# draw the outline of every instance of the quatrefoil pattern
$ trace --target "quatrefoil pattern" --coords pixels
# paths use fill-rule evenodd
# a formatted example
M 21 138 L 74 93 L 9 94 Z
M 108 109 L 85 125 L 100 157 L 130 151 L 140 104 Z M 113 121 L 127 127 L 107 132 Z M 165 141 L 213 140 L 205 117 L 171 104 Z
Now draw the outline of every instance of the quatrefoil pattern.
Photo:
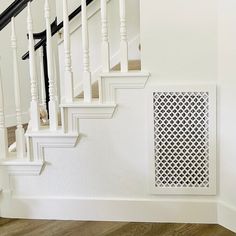
M 155 187 L 160 188 L 209 188 L 209 92 L 153 92 L 154 126 L 154 143 L 155 165 Z

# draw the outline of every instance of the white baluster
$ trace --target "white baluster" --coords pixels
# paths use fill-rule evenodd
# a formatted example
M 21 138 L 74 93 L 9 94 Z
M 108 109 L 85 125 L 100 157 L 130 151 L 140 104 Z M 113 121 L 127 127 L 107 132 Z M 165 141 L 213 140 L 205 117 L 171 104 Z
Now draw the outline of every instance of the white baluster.
M 82 14 L 82 34 L 83 54 L 83 76 L 84 96 L 84 102 L 89 103 L 92 101 L 92 97 L 91 80 L 90 64 L 89 55 L 89 45 L 88 26 L 87 11 L 86 0 L 81 0 Z
M 119 0 L 120 8 L 120 31 L 121 39 L 120 48 L 121 66 L 121 72 L 127 72 L 128 70 L 128 45 L 127 36 L 126 19 L 126 4 L 125 6 L 126 1 L 124 0 Z
M 73 77 L 71 61 L 71 48 L 70 41 L 69 26 L 68 9 L 68 5 L 67 0 L 63 0 L 63 13 L 64 31 L 64 45 L 65 63 L 65 87 L 65 98 L 66 102 L 73 102 L 73 95 L 74 97 L 73 88 Z
M 58 115 L 57 111 L 58 111 L 57 105 L 56 94 L 55 82 L 53 65 L 53 61 L 52 42 L 51 28 L 50 19 L 50 10 L 49 1 L 47 0 L 45 0 L 45 17 L 46 21 L 47 39 L 47 56 L 48 68 L 49 88 L 49 115 L 50 121 L 49 119 L 50 126 L 50 130 L 52 131 L 56 131 L 58 127 Z
M 101 0 L 101 16 L 102 40 L 102 68 L 103 72 L 109 72 L 110 70 L 110 51 L 109 47 L 108 32 L 107 14 L 107 0 Z
M 40 81 L 41 87 L 40 85 L 41 91 L 41 104 L 46 110 L 46 96 L 45 83 L 44 68 L 43 53 L 43 49 L 42 46 L 39 50 L 39 54 L 40 70 Z
M 30 108 L 31 116 L 31 127 L 33 131 L 38 131 L 40 127 L 39 111 L 38 96 L 37 74 L 36 72 L 35 53 L 34 47 L 33 30 L 33 24 L 31 10 L 31 5 L 29 1 L 28 6 L 28 11 L 27 24 L 29 39 L 29 64 L 30 68 L 31 88 L 31 110 Z
M 24 158 L 26 155 L 25 141 L 24 130 L 22 123 L 21 110 L 21 104 L 20 89 L 20 85 L 18 69 L 17 54 L 17 43 L 15 31 L 15 25 L 14 18 L 12 18 L 12 29 L 11 40 L 11 44 L 13 55 L 13 61 L 14 81 L 14 86 L 15 98 L 16 112 L 17 128 L 15 132 L 16 136 L 16 142 L 17 158 Z
M 5 159 L 7 158 L 8 150 L 7 131 L 5 125 L 4 105 L 4 101 L 3 92 L 2 81 L 1 72 L 0 70 L 0 142 L 1 146 L 0 151 L 0 160 Z
M 58 88 L 59 90 L 58 85 L 58 78 L 59 78 L 58 74 L 57 65 L 57 61 L 55 53 L 53 51 L 53 72 L 55 80 L 55 97 L 57 104 L 58 111 L 59 113 L 60 109 L 58 105 L 59 103 L 59 93 Z

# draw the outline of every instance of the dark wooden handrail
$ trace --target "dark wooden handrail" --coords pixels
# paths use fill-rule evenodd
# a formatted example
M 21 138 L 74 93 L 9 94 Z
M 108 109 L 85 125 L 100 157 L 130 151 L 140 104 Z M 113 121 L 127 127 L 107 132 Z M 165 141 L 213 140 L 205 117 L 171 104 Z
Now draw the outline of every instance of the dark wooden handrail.
M 35 46 L 35 51 L 41 47 L 41 46 L 46 45 L 46 30 L 43 31 L 39 33 L 34 34 L 34 39 L 40 39 L 40 40 Z M 63 28 L 63 22 L 62 22 L 59 24 L 57 24 L 57 17 L 51 25 L 52 36 L 56 34 L 58 32 Z M 76 17 L 81 11 L 81 6 L 80 6 L 72 12 L 69 16 L 69 21 L 70 21 Z M 29 51 L 22 56 L 23 61 L 29 58 Z M 95 0 L 87 0 L 86 3 L 88 5 L 94 1 Z
M 27 6 L 28 2 L 32 1 L 34 0 L 16 0 L 0 14 L 0 31 L 8 25 L 11 20 L 12 17 L 15 17 Z

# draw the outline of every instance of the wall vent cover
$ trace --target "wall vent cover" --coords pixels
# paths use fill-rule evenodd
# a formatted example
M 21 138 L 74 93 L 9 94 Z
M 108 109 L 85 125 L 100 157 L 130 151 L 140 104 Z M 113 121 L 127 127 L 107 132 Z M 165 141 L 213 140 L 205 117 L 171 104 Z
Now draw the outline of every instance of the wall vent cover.
M 177 87 L 163 90 L 152 91 L 152 127 L 154 140 L 152 140 L 153 145 L 152 150 L 152 187 L 156 193 L 165 194 L 215 194 L 215 116 L 215 90 L 210 86 L 198 88 L 182 87 L 181 89 Z

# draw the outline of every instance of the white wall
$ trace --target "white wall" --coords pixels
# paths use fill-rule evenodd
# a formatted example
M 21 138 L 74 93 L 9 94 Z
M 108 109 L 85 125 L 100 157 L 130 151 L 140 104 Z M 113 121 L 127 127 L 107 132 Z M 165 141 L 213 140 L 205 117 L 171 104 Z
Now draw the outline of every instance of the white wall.
M 0 10 L 0 14 L 14 1 L 12 0 L 3 0 L 1 1 Z
M 236 180 L 236 148 L 235 144 L 236 136 L 236 128 L 235 124 L 236 114 L 236 92 L 236 71 L 235 67 L 236 59 L 236 27 L 235 29 L 236 18 L 235 13 L 236 9 L 236 5 L 235 1 L 229 0 L 220 0 L 219 3 L 219 71 L 219 81 L 218 79 L 219 86 L 219 149 L 220 167 L 219 165 L 220 173 L 220 198 L 223 203 L 227 204 L 229 208 L 233 209 L 236 213 L 236 190 L 235 186 Z
M 235 147 L 236 133 L 235 127 L 236 113 L 234 109 L 236 99 L 235 95 L 236 85 L 235 79 L 236 75 L 235 65 L 236 59 L 236 30 L 235 26 L 236 18 L 235 14 L 236 6 L 235 1 L 229 0 L 222 0 L 218 1 L 210 0 L 182 0 L 184 1 L 170 0 L 165 1 L 157 0 L 149 0 L 148 4 L 143 0 L 141 6 L 141 32 L 142 54 L 142 65 L 144 69 L 152 72 L 152 79 L 151 84 L 162 82 L 167 83 L 174 82 L 179 83 L 204 82 L 216 82 L 218 89 L 217 104 L 218 110 L 217 117 L 218 123 L 217 127 L 218 139 L 217 145 L 218 152 L 217 161 L 218 165 L 217 174 L 218 183 L 217 194 L 219 200 L 218 213 L 218 222 L 236 232 L 236 192 L 235 188 L 236 176 L 235 165 L 236 167 L 236 151 Z M 155 26 L 149 27 L 150 22 L 155 22 Z
M 147 5 L 147 1 L 141 1 L 141 16 L 142 22 L 141 27 L 142 59 L 142 63 L 144 70 L 151 71 L 153 79 L 164 80 L 188 80 L 203 81 L 210 80 L 215 81 L 217 77 L 217 2 L 213 0 L 165 0 L 149 0 Z
M 0 65 L 2 73 L 3 86 L 4 90 L 5 108 L 6 121 L 6 125 L 9 126 L 15 125 L 15 109 L 13 89 L 13 82 L 12 59 L 11 43 L 10 41 L 11 33 L 11 29 L 10 24 L 0 32 L 0 54 L 1 60 Z M 28 122 L 28 113 L 30 98 L 30 82 L 28 64 L 28 60 L 24 61 L 21 60 L 21 56 L 28 50 L 28 46 L 26 22 L 26 10 L 25 10 L 19 14 L 16 19 L 16 31 L 18 43 L 18 58 L 19 64 L 20 84 L 21 88 L 22 110 L 23 114 L 24 122 Z M 34 32 L 40 32 L 45 29 L 44 14 L 44 1 L 32 1 L 32 12 L 34 24 Z M 1 11 L 13 1 L 3 0 L 3 6 L 1 1 Z M 55 5 L 54 0 L 51 0 L 52 12 L 52 20 L 55 15 Z
M 215 197 L 177 196 L 159 196 L 150 194 L 148 187 L 148 165 L 149 159 L 147 137 L 149 133 L 147 129 L 147 108 L 147 90 L 126 89 L 117 91 L 117 102 L 119 106 L 112 119 L 93 119 L 80 121 L 80 137 L 76 149 L 45 149 L 46 166 L 41 176 L 10 177 L 10 187 L 12 195 L 10 202 L 2 200 L 2 216 L 9 217 L 64 219 L 87 220 L 105 220 L 138 221 L 181 222 L 191 222 L 216 223 Z

